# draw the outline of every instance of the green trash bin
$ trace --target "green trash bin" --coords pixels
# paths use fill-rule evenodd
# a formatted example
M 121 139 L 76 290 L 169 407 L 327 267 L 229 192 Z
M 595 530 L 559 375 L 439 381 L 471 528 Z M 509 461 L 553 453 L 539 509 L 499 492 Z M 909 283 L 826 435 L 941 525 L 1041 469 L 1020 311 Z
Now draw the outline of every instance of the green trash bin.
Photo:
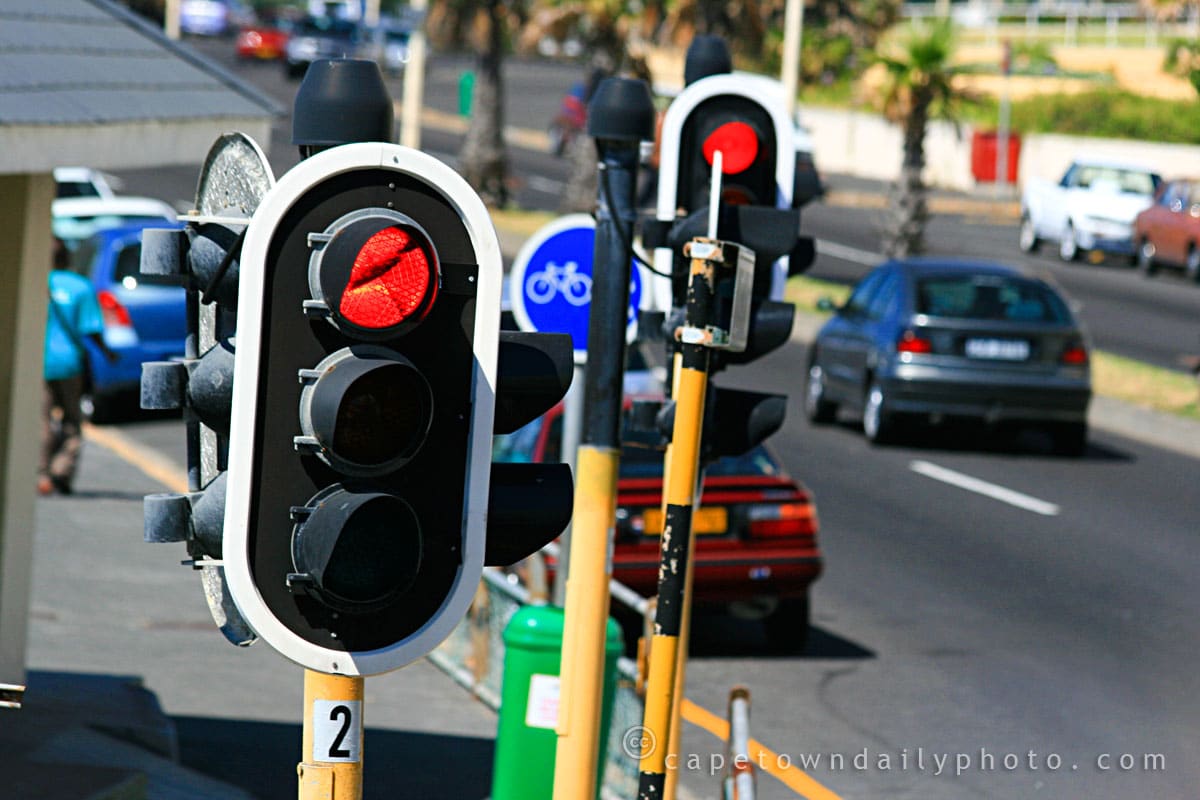
M 505 656 L 502 693 L 495 753 L 491 800 L 552 800 L 557 738 L 555 728 L 564 621 L 563 609 L 552 606 L 526 606 L 516 612 L 504 630 Z M 602 778 L 607 748 L 607 733 L 611 718 L 617 678 L 617 660 L 624 650 L 621 627 L 610 617 L 607 624 L 598 777 Z M 598 779 L 596 790 L 597 798 L 600 788 Z
M 460 116 L 468 117 L 471 113 L 473 92 L 475 80 L 475 73 L 469 70 L 463 72 L 459 79 L 458 88 L 458 111 Z

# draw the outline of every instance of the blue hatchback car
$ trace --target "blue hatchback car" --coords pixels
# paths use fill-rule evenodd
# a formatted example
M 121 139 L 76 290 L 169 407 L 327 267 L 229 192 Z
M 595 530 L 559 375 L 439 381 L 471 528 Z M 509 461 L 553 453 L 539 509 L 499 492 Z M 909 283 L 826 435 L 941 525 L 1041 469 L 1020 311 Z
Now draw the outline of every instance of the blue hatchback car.
M 141 234 L 146 227 L 183 227 L 165 219 L 101 230 L 79 243 L 72 257 L 76 270 L 88 276 L 96 289 L 105 324 L 104 337 L 106 344 L 120 356 L 114 363 L 109 363 L 94 346 L 88 343 L 87 391 L 93 421 L 100 422 L 113 418 L 137 394 L 143 361 L 166 360 L 183 356 L 186 333 L 186 290 L 169 279 L 140 274 Z

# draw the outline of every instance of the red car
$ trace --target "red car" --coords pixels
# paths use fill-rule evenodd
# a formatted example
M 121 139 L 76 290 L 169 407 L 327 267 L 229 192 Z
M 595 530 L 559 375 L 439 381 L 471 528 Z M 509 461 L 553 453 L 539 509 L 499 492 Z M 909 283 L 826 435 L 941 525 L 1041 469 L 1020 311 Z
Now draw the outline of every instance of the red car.
M 701 504 L 692 518 L 696 533 L 694 600 L 697 605 L 728 606 L 740 615 L 762 618 L 770 645 L 781 652 L 803 649 L 809 627 L 808 589 L 821 573 L 822 563 L 817 543 L 818 515 L 811 495 L 803 485 L 788 476 L 767 447 L 758 446 L 742 456 L 723 458 L 708 467 L 703 482 Z M 663 463 L 661 451 L 625 446 L 620 461 L 613 565 L 615 578 L 646 597 L 656 594 L 662 514 Z M 497 461 L 560 461 L 562 414 L 561 406 L 515 433 L 496 438 L 493 457 Z
M 275 24 L 263 23 L 245 27 L 238 32 L 235 44 L 236 54 L 240 59 L 279 60 L 285 52 L 290 35 L 286 22 L 282 21 Z
M 1139 214 L 1135 220 L 1133 237 L 1138 266 L 1147 275 L 1153 274 L 1162 265 L 1182 267 L 1190 280 L 1200 283 L 1200 180 L 1179 179 L 1164 183 L 1155 197 L 1154 204 Z

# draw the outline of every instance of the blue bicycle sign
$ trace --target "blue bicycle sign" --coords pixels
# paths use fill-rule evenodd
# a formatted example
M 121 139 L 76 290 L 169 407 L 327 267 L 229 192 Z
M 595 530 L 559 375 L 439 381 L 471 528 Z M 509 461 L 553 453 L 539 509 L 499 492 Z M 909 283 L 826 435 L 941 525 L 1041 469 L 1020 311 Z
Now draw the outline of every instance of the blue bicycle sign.
M 521 330 L 569 333 L 572 337 L 577 362 L 582 362 L 586 356 L 595 240 L 595 224 L 591 215 L 573 214 L 559 218 L 540 229 L 524 244 L 513 263 L 509 279 L 513 314 Z M 635 264 L 631 270 L 630 301 L 627 328 L 630 341 L 636 333 L 637 310 L 641 303 L 644 281 L 639 269 Z
M 560 265 L 552 261 L 547 262 L 544 268 L 526 275 L 524 291 L 524 296 L 532 303 L 543 305 L 551 302 L 560 293 L 568 303 L 575 306 L 584 306 L 590 304 L 591 296 L 592 280 L 590 276 L 579 271 L 579 263 L 573 260 Z

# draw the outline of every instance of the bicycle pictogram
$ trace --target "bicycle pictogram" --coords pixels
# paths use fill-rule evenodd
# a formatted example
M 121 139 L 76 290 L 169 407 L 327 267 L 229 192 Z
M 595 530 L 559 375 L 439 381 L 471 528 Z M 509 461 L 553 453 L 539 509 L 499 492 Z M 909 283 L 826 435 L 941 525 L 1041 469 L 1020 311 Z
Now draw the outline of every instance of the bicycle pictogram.
M 570 260 L 561 266 L 550 260 L 544 269 L 530 273 L 526 279 L 525 288 L 526 295 L 531 302 L 544 305 L 554 299 L 560 292 L 569 304 L 576 306 L 583 306 L 590 303 L 592 284 L 592 278 L 588 275 L 578 271 L 578 263 Z

